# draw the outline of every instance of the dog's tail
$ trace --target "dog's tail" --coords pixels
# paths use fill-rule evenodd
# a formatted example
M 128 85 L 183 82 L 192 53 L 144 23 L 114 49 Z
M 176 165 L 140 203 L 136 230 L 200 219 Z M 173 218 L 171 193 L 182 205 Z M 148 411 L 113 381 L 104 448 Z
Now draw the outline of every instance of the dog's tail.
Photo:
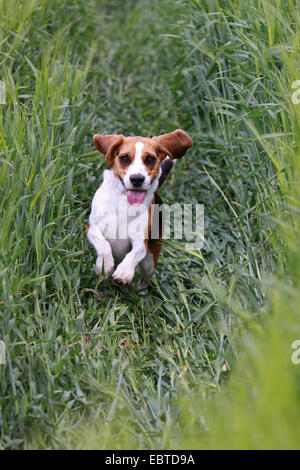
M 161 168 L 161 174 L 159 178 L 159 181 L 158 188 L 162 185 L 172 168 L 175 164 L 177 160 L 175 159 L 172 160 L 167 156 L 162 162 L 160 166 Z

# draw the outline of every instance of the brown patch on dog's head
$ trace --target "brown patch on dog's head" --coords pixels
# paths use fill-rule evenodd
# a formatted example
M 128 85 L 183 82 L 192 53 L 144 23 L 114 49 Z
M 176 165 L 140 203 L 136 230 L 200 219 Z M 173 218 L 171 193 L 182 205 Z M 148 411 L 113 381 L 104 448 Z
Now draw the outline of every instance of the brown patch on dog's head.
M 104 135 L 98 134 L 94 135 L 93 140 L 95 146 L 99 152 L 105 155 L 110 167 L 114 166 L 114 174 L 123 180 L 126 174 L 128 167 L 133 163 L 136 156 L 136 144 L 140 142 L 142 145 L 140 157 L 148 174 L 151 181 L 158 175 L 162 160 L 167 156 L 173 159 L 181 158 L 192 145 L 192 141 L 188 134 L 180 128 L 170 133 L 148 138 L 136 136 L 132 137 L 126 137 L 122 135 L 115 134 L 111 135 Z
M 93 137 L 93 142 L 97 150 L 101 153 L 105 155 L 110 167 L 113 165 L 115 155 L 118 148 L 121 144 L 125 136 L 115 134 L 111 135 L 107 135 L 95 134 Z
M 181 129 L 178 129 L 170 133 L 154 137 L 153 138 L 158 144 L 162 152 L 164 152 L 171 158 L 177 159 L 182 157 L 185 153 L 193 144 L 192 140 L 186 132 Z
M 114 165 L 114 172 L 116 176 L 124 177 L 128 167 L 134 160 L 136 151 L 135 146 L 136 142 L 141 142 L 144 144 L 142 154 L 142 159 L 149 175 L 151 179 L 158 174 L 161 161 L 165 158 L 166 154 L 161 150 L 160 146 L 156 140 L 151 138 L 137 137 L 125 137 L 122 135 L 112 134 L 114 135 L 106 135 L 96 134 L 93 138 L 94 145 L 99 152 L 105 155 L 110 167 Z

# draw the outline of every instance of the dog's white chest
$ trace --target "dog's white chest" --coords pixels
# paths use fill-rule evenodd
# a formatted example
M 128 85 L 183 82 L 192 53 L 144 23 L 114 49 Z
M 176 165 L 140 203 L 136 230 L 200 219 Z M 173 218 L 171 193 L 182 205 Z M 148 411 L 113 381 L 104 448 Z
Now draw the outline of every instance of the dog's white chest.
M 141 212 L 128 205 L 126 193 L 122 186 L 114 177 L 110 170 L 105 170 L 103 182 L 95 194 L 92 203 L 92 210 L 89 219 L 90 225 L 97 226 L 105 238 L 110 244 L 114 258 L 119 261 L 122 260 L 132 247 L 131 241 L 134 237 L 138 238 L 139 234 L 144 235 L 148 220 L 147 211 Z

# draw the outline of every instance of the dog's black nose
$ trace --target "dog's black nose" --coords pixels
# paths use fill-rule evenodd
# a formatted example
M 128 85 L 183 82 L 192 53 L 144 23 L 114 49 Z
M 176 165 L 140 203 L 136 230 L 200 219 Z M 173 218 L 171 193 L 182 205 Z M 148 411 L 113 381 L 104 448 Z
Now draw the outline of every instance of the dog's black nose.
M 140 187 L 143 183 L 146 177 L 141 174 L 134 174 L 130 176 L 130 180 L 134 187 Z

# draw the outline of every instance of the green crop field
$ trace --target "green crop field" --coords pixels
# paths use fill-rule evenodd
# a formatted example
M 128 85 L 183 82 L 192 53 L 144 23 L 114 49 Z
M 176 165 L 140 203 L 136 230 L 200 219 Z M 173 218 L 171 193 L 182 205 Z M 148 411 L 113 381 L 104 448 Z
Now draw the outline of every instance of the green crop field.
M 0 0 L 0 326 L 0 339 L 6 348 L 5 362 L 0 367 L 0 449 L 300 449 L 300 90 L 300 6 L 298 0 L 127 0 L 21 0 Z M 96 253 L 84 235 L 91 201 L 107 162 L 91 145 L 94 132 L 150 136 L 169 132 L 177 128 L 187 130 L 195 145 L 177 164 L 159 192 L 165 203 L 205 204 L 205 244 L 201 250 L 188 250 L 184 240 L 166 240 L 147 296 L 138 296 L 135 283 L 122 288 L 96 278 L 92 270 Z

